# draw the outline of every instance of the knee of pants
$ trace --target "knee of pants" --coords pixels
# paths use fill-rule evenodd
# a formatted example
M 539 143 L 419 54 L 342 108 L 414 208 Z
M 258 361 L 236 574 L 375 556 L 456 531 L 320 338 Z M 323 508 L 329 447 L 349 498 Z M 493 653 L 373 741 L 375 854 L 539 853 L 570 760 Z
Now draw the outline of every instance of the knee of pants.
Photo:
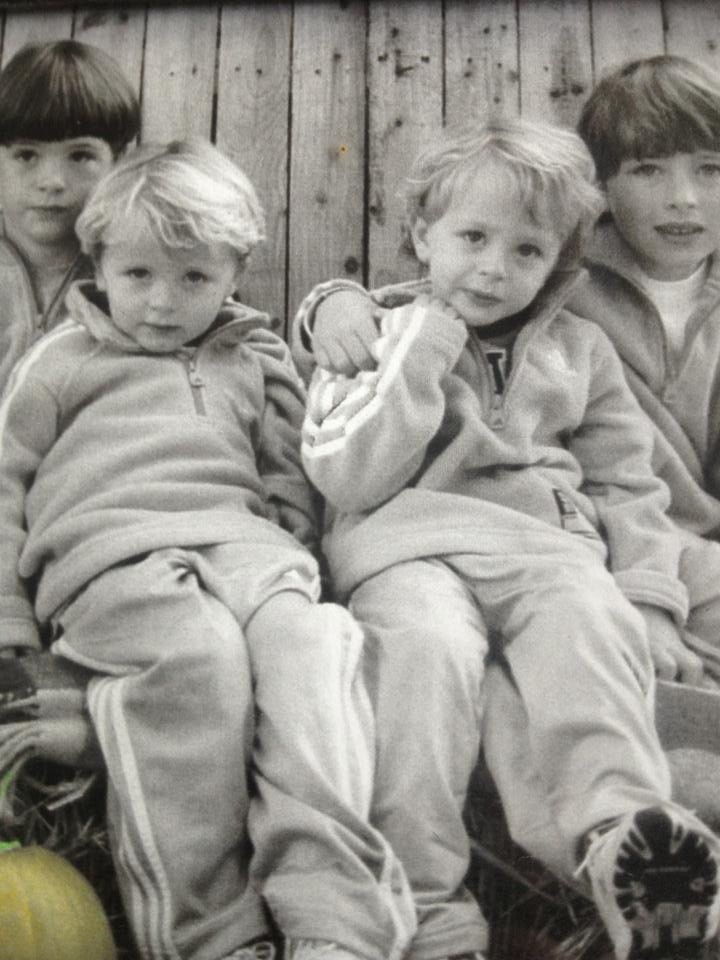
M 391 567 L 359 585 L 353 594 L 350 607 L 354 615 L 382 646 L 390 648 L 407 645 L 418 659 L 441 664 L 446 660 L 463 662 L 482 661 L 487 651 L 486 630 L 478 605 L 461 579 L 440 561 L 414 561 Z
M 458 577 L 442 565 L 424 562 L 404 564 L 386 571 L 360 585 L 351 598 L 351 608 L 364 630 L 366 639 L 366 676 L 371 697 L 383 715 L 399 710 L 408 724 L 412 713 L 422 722 L 448 715 L 448 711 L 480 721 L 482 683 L 487 646 L 485 626 L 476 603 Z

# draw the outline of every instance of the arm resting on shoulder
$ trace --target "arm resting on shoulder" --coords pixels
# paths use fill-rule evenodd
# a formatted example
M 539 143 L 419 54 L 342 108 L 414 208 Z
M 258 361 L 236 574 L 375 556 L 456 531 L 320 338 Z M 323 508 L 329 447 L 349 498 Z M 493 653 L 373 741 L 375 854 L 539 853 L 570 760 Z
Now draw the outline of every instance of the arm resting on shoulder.
M 303 435 L 303 461 L 310 479 L 335 509 L 352 512 L 371 509 L 393 496 L 411 482 L 424 461 L 428 446 L 440 428 L 445 412 L 444 377 L 453 369 L 465 345 L 468 332 L 463 322 L 440 302 L 422 296 L 410 304 L 387 312 L 382 318 L 380 335 L 375 347 L 378 364 L 375 371 L 363 371 L 350 378 L 318 370 L 313 377 Z

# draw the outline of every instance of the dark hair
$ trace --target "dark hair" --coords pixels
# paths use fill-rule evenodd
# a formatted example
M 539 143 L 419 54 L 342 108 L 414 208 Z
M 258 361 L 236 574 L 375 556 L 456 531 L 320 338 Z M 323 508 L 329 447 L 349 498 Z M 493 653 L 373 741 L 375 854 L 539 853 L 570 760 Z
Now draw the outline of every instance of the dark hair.
M 700 150 L 720 151 L 720 76 L 699 64 L 679 56 L 661 55 L 629 62 L 601 79 L 585 104 L 578 123 L 578 132 L 585 142 L 595 162 L 599 180 L 603 182 L 615 175 L 624 160 L 663 157 Z
M 138 133 L 140 124 L 140 109 L 136 94 L 115 60 L 99 48 L 73 40 L 63 40 L 44 43 L 30 43 L 21 48 L 0 72 L 0 144 L 7 145 L 17 140 L 26 139 L 52 142 L 86 136 L 96 137 L 107 142 L 116 157 Z

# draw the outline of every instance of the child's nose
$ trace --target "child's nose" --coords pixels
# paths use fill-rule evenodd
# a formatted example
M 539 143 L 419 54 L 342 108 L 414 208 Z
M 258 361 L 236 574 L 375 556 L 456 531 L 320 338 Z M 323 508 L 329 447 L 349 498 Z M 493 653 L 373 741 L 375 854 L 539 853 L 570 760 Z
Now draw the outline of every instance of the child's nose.
M 696 206 L 698 201 L 697 186 L 694 177 L 689 173 L 682 171 L 674 173 L 669 182 L 669 195 L 668 197 L 670 205 L 679 208 Z
M 479 251 L 476 258 L 475 269 L 479 275 L 488 277 L 494 279 L 502 278 L 505 274 L 506 270 L 506 261 L 504 249 L 500 245 L 492 244 L 488 244 L 483 250 Z
M 44 158 L 38 166 L 37 171 L 37 181 L 40 188 L 46 191 L 59 191 L 64 189 L 66 184 L 65 171 L 63 164 L 53 158 Z
M 170 284 L 163 280 L 158 279 L 151 286 L 149 302 L 152 307 L 157 310 L 169 309 L 172 305 L 173 301 L 173 293 Z

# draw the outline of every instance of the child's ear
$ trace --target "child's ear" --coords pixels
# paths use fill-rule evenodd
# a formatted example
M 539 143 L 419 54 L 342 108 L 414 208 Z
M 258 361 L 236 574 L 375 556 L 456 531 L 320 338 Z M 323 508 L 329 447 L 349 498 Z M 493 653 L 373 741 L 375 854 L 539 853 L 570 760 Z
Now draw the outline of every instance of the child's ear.
M 419 217 L 413 223 L 410 228 L 410 232 L 417 259 L 423 264 L 427 264 L 429 260 L 429 248 L 427 238 L 428 224 L 423 218 Z

